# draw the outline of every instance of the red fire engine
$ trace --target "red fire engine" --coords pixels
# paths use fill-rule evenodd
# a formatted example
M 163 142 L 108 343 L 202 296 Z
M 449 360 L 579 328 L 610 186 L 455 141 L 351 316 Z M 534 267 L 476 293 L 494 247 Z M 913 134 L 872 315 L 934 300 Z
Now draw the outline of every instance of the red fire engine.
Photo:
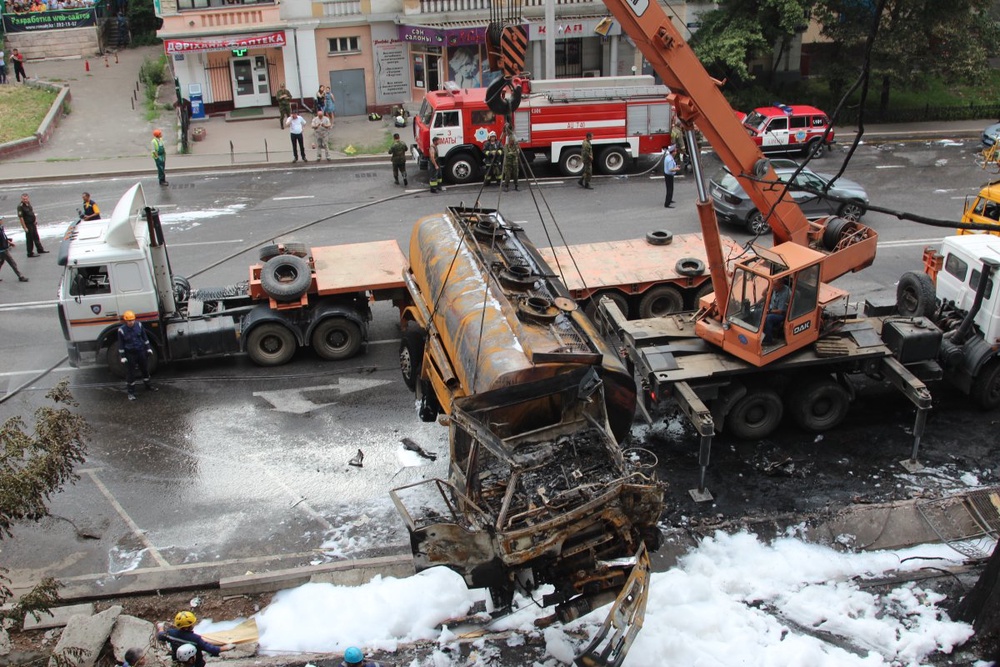
M 581 146 L 587 132 L 593 133 L 594 167 L 599 174 L 622 174 L 636 157 L 645 154 L 657 154 L 669 145 L 672 111 L 666 99 L 669 92 L 664 85 L 655 85 L 652 76 L 616 77 L 521 81 L 522 101 L 513 116 L 514 132 L 528 161 L 542 154 L 547 161 L 558 165 L 564 176 L 578 177 L 582 173 Z M 441 137 L 439 148 L 443 161 L 445 179 L 452 183 L 470 182 L 480 177 L 483 160 L 482 147 L 491 130 L 502 136 L 504 118 L 490 109 L 486 100 L 487 88 L 461 89 L 451 83 L 445 90 L 428 92 L 414 123 L 414 149 L 421 169 L 427 167 L 429 146 L 433 137 Z

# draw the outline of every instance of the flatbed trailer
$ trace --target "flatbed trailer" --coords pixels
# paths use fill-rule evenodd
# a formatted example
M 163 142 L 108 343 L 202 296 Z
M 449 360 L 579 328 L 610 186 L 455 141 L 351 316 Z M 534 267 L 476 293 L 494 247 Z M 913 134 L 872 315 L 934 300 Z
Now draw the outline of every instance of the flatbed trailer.
M 818 341 L 762 368 L 719 350 L 695 334 L 695 311 L 663 317 L 628 320 L 610 299 L 601 302 L 610 331 L 642 389 L 641 408 L 651 423 L 649 410 L 654 404 L 673 403 L 688 418 L 700 437 L 699 462 L 701 469 L 698 488 L 689 492 L 698 501 L 712 499 L 704 484 L 714 434 L 728 430 L 741 439 L 760 439 L 774 431 L 784 416 L 790 416 L 801 428 L 818 433 L 839 425 L 846 417 L 852 395 L 851 377 L 865 376 L 890 384 L 908 398 L 917 409 L 913 430 L 914 442 L 909 464 L 917 467 L 916 458 L 932 397 L 923 381 L 942 378 L 942 370 L 936 361 L 923 359 L 906 365 L 898 358 L 920 331 L 937 329 L 923 318 L 894 316 L 872 317 L 846 314 L 831 324 Z

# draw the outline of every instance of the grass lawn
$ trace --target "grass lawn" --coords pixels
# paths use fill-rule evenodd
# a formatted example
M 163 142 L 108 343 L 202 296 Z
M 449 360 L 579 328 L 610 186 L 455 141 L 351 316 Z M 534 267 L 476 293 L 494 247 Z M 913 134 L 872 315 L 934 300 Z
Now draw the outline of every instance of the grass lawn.
M 56 98 L 55 92 L 22 85 L 12 85 L 0 86 L 0 117 L 3 121 L 0 125 L 0 144 L 33 136 Z

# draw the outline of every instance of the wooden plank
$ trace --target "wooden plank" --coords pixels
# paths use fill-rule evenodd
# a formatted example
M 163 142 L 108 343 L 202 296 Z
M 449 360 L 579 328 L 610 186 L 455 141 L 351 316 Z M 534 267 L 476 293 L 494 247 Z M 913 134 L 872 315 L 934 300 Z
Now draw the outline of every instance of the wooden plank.
M 315 277 L 317 292 L 321 296 L 354 292 L 404 288 L 402 273 L 408 264 L 406 258 L 396 241 L 378 241 L 364 243 L 317 247 L 311 248 L 315 264 Z

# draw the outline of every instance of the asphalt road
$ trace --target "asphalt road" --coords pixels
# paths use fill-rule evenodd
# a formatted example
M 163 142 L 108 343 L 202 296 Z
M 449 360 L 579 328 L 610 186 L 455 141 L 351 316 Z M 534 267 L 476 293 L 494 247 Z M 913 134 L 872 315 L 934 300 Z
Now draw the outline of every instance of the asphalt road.
M 43 403 L 45 390 L 66 376 L 94 431 L 80 481 L 52 499 L 53 519 L 18 528 L 14 538 L 3 542 L 3 562 L 16 584 L 43 574 L 66 578 L 99 575 L 111 587 L 116 574 L 137 568 L 168 569 L 226 562 L 230 573 L 408 551 L 407 534 L 387 494 L 392 487 L 446 474 L 446 428 L 420 423 L 398 370 L 396 312 L 377 303 L 368 353 L 348 361 L 323 363 L 306 349 L 287 367 L 261 369 L 244 358 L 176 364 L 157 373 L 160 391 L 129 404 L 122 385 L 101 368 L 47 370 L 66 355 L 53 301 L 61 272 L 52 255 L 27 260 L 20 245 L 14 255 L 32 282 L 17 284 L 8 268 L 0 273 L 0 384 L 7 393 L 25 387 L 0 406 L 0 418 L 30 414 Z M 395 238 L 405 250 L 414 221 L 447 205 L 474 204 L 479 186 L 451 187 L 442 195 L 394 186 L 387 167 L 306 167 L 172 177 L 169 189 L 145 178 L 146 195 L 162 211 L 174 273 L 192 276 L 193 287 L 223 286 L 245 279 L 257 246 L 275 239 L 325 245 Z M 661 456 L 661 471 L 672 486 L 665 526 L 755 514 L 818 511 L 864 493 L 880 498 L 904 496 L 922 487 L 922 479 L 903 476 L 894 463 L 909 454 L 912 411 L 900 399 L 873 391 L 863 395 L 845 428 L 818 441 L 789 427 L 764 444 L 719 442 L 708 480 L 717 502 L 695 506 L 684 492 L 695 479 L 693 435 L 672 417 L 651 427 L 636 425 L 636 438 Z M 523 223 L 539 247 L 557 236 L 551 215 L 570 244 L 641 237 L 649 230 L 698 231 L 692 178 L 678 178 L 675 209 L 661 208 L 663 184 L 653 173 L 596 179 L 593 192 L 551 175 L 534 192 L 500 193 L 488 188 L 480 201 Z M 958 221 L 964 200 L 989 178 L 974 162 L 975 141 L 862 145 L 844 175 L 865 185 L 874 205 Z M 924 443 L 938 476 L 954 480 L 969 472 L 991 480 L 993 417 L 970 411 L 944 393 Z M 892 289 L 902 271 L 920 269 L 921 247 L 948 233 L 872 212 L 865 220 L 882 235 L 875 266 L 837 281 L 856 298 Z M 48 248 L 53 250 L 86 189 L 107 213 L 133 179 L 47 183 L 29 188 Z M 416 458 L 399 445 L 405 435 L 439 456 L 436 462 Z M 0 214 L 13 215 L 21 189 L 0 188 Z M 811 165 L 817 171 L 835 173 L 845 152 L 842 147 Z M 346 465 L 359 448 L 365 452 L 363 469 Z M 723 228 L 739 242 L 751 238 L 742 228 Z M 425 173 L 409 182 L 424 185 Z M 709 157 L 709 175 L 718 167 Z

